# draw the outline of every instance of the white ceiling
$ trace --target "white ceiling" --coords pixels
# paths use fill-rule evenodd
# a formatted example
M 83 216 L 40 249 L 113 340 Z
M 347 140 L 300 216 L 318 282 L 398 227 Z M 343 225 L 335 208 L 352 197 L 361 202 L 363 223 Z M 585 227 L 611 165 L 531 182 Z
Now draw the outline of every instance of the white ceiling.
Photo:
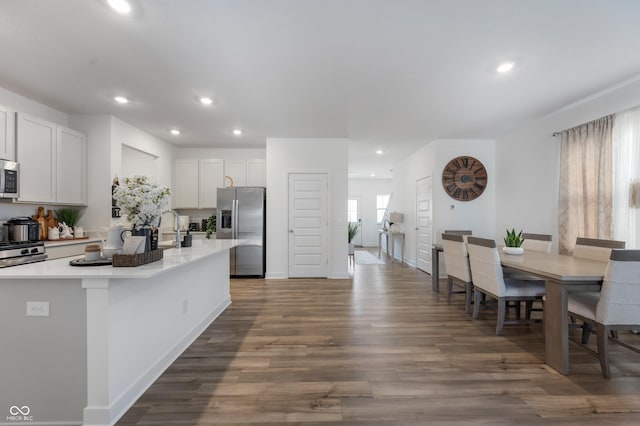
M 0 0 L 0 86 L 70 114 L 112 114 L 180 147 L 264 148 L 266 137 L 351 138 L 349 164 L 351 177 L 388 176 L 393 164 L 423 144 L 437 138 L 493 138 L 510 129 L 640 73 L 640 0 L 133 0 L 133 16 L 117 15 L 101 0 Z M 503 60 L 516 60 L 516 67 L 509 75 L 498 75 L 494 69 Z M 196 99 L 204 94 L 213 97 L 215 105 L 205 108 Z M 115 104 L 111 98 L 120 93 L 133 101 L 125 106 Z M 179 138 L 167 134 L 173 126 L 183 131 Z M 246 132 L 239 138 L 230 133 L 237 126 Z M 383 148 L 385 155 L 376 157 L 374 150 Z

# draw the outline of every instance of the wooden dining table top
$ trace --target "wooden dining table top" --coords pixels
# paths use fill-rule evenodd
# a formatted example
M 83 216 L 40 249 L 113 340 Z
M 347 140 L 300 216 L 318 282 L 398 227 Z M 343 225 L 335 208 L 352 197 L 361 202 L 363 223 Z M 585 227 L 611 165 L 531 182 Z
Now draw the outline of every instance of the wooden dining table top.
M 499 249 L 500 257 L 502 266 L 528 272 L 546 278 L 564 282 L 582 282 L 589 281 L 598 282 L 602 281 L 608 263 L 604 262 L 565 255 L 547 253 L 529 250 L 525 250 L 523 254 L 519 255 L 509 255 L 504 253 Z

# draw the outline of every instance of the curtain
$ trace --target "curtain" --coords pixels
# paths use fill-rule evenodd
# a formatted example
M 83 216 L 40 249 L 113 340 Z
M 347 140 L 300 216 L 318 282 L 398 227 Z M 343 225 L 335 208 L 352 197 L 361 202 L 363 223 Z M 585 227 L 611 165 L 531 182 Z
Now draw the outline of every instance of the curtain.
M 592 238 L 611 239 L 612 235 L 612 133 L 614 116 L 610 115 L 562 132 L 561 133 L 561 164 L 558 212 L 559 252 L 565 254 L 572 254 L 577 236 Z
M 617 240 L 627 241 L 627 248 L 640 248 L 640 237 L 638 233 L 640 229 L 638 222 L 640 218 L 640 166 L 640 108 L 617 114 L 613 130 L 613 166 L 614 170 L 613 183 L 613 237 Z

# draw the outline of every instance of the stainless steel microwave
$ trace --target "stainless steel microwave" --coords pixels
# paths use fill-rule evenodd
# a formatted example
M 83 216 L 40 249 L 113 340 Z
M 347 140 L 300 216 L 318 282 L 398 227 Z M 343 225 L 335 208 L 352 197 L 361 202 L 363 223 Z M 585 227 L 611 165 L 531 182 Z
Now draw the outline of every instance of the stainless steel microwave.
M 17 198 L 19 195 L 19 164 L 15 162 L 4 160 L 0 160 L 0 198 Z

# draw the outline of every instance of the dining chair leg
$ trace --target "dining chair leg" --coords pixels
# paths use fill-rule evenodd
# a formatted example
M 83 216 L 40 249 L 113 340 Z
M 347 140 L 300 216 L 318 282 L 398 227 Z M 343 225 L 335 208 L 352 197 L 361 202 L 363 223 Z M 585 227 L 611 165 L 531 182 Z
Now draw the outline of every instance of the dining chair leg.
M 611 377 L 608 356 L 608 344 L 609 330 L 607 326 L 599 324 L 596 325 L 597 343 L 597 350 L 603 376 L 608 379 Z
M 452 294 L 453 288 L 453 280 L 452 278 L 448 278 L 447 283 L 447 302 L 450 303 L 451 301 Z
M 481 297 L 481 293 L 478 289 L 474 289 L 474 302 L 473 315 L 472 317 L 474 320 L 477 319 L 479 312 L 480 302 L 482 295 Z
M 588 343 L 592 329 L 592 325 L 588 323 L 584 322 L 582 328 L 582 332 L 581 343 L 586 345 Z
M 469 314 L 470 312 L 471 314 L 472 293 L 472 285 L 470 282 L 466 282 L 468 283 L 465 283 L 465 302 L 466 304 L 465 309 L 465 313 Z
M 531 319 L 531 315 L 533 308 L 533 301 L 529 300 L 525 302 L 525 318 L 527 321 Z
M 520 320 L 521 314 L 521 302 L 519 301 L 515 301 L 515 311 L 516 319 L 519 320 Z M 505 308 L 505 312 L 506 314 L 506 310 Z
M 502 297 L 498 297 L 498 316 L 496 330 L 496 335 L 502 335 L 507 306 L 506 298 Z M 519 307 L 515 307 L 518 314 L 519 319 Z M 519 306 L 519 301 L 517 305 Z

